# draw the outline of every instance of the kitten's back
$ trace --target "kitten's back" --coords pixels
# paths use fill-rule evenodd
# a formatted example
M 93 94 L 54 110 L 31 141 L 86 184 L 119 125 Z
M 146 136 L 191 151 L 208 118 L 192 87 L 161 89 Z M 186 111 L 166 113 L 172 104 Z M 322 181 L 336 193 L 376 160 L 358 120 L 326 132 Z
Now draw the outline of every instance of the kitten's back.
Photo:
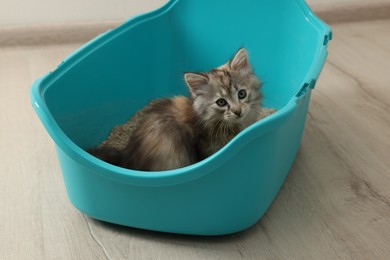
M 195 118 L 192 106 L 192 100 L 184 97 L 176 97 L 171 99 L 161 99 L 153 101 L 144 112 L 143 118 L 137 127 L 124 151 L 124 157 L 120 166 L 130 169 L 148 171 L 159 171 L 175 169 L 190 165 L 198 161 L 198 156 L 195 144 L 197 136 L 195 124 Z

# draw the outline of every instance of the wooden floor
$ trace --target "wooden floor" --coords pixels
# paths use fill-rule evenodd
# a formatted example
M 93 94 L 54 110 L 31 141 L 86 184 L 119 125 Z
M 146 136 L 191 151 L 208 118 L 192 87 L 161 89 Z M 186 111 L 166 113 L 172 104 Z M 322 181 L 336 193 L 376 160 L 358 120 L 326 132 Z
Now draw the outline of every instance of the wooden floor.
M 80 45 L 0 48 L 0 259 L 389 259 L 390 255 L 390 20 L 334 25 L 334 39 L 330 44 L 328 61 L 313 94 L 302 144 L 295 162 L 280 193 L 263 218 L 254 226 L 245 232 L 223 237 L 199 237 L 170 235 L 117 226 L 89 219 L 75 209 L 68 200 L 52 142 L 31 107 L 29 97 L 29 88 L 33 80 L 52 69 L 69 53 Z

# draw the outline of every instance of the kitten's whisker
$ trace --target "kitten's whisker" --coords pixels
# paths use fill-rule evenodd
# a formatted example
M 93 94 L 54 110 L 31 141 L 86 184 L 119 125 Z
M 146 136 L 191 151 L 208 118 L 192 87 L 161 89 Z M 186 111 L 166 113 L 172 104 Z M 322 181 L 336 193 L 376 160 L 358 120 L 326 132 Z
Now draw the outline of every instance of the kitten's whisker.
M 213 124 L 211 128 L 212 129 L 209 129 L 210 140 L 213 147 L 215 145 L 214 140 L 215 140 L 214 137 L 214 131 L 217 130 L 218 124 L 220 122 L 216 122 L 218 123 Z
M 224 143 L 226 144 L 228 141 L 228 136 L 227 138 L 229 127 L 228 123 L 225 121 L 223 127 L 223 135 Z

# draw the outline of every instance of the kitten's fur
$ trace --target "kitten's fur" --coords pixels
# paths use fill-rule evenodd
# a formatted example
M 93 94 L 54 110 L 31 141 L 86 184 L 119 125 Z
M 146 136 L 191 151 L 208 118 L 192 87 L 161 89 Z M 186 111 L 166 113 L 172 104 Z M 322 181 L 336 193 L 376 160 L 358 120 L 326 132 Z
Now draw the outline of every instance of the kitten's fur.
M 171 99 L 159 99 L 153 101 L 139 113 L 135 120 L 136 125 L 127 124 L 132 128 L 132 132 L 127 139 L 123 149 L 109 147 L 107 140 L 97 148 L 88 151 L 93 155 L 115 165 L 135 170 L 152 171 L 161 171 L 179 168 L 190 165 L 211 155 L 220 149 L 242 130 L 267 115 L 272 114 L 275 110 L 261 108 L 260 80 L 253 73 L 245 49 L 240 49 L 232 60 L 221 66 L 206 73 L 185 73 L 185 79 L 192 97 L 175 97 Z M 116 137 L 114 130 L 109 137 Z

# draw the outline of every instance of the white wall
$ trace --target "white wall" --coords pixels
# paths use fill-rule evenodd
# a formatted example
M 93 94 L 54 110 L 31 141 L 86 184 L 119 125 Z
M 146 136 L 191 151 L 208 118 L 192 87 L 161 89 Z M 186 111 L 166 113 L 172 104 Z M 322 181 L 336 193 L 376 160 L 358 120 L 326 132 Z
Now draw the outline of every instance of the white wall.
M 154 9 L 164 4 L 167 0 L 0 0 L 0 27 L 14 26 L 39 25 L 48 25 L 53 24 L 60 25 L 72 23 L 97 22 L 100 21 L 122 21 L 133 15 Z M 313 10 L 329 10 L 329 8 L 337 8 L 344 5 L 351 6 L 357 5 L 389 3 L 390 0 L 305 0 L 311 5 Z
M 133 15 L 154 9 L 164 4 L 168 0 L 0 0 L 0 27 L 9 26 L 41 25 L 60 24 L 105 21 L 113 21 L 124 20 Z

